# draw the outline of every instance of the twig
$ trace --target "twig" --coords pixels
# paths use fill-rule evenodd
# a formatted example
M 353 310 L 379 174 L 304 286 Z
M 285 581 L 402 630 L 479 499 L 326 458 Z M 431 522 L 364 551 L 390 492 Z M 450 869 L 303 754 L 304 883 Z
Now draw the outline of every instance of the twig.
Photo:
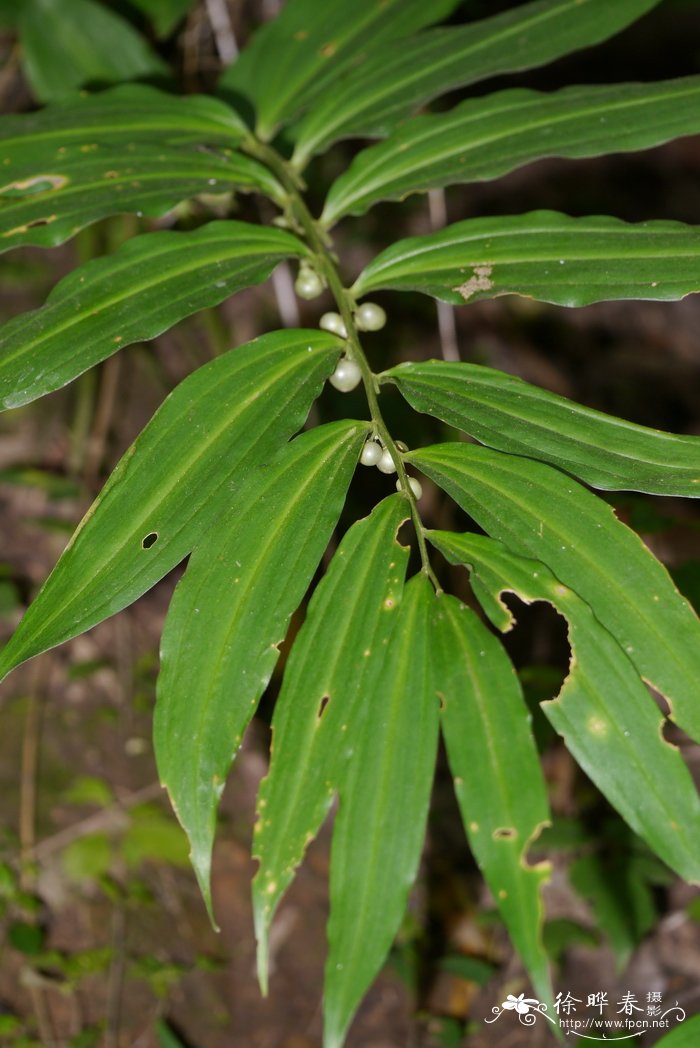
M 114 804 L 54 834 L 35 845 L 29 856 L 35 860 L 41 860 L 65 847 L 73 841 L 89 834 L 110 828 L 111 826 L 118 827 L 122 821 L 124 813 L 131 808 L 160 796 L 162 789 L 158 782 L 154 782 L 128 795 Z
M 448 303 L 436 301 L 438 322 L 443 360 L 448 361 L 460 361 L 454 310 Z M 443 228 L 447 223 L 447 217 L 445 193 L 443 189 L 435 189 L 428 192 L 429 211 L 432 230 Z
M 125 972 L 125 951 L 126 915 L 123 903 L 118 902 L 113 912 L 112 931 L 113 959 L 110 968 L 108 978 L 106 1013 L 106 1023 L 104 1043 L 105 1048 L 118 1048 L 122 1000 Z
M 285 328 L 296 328 L 300 326 L 300 315 L 290 268 L 287 262 L 281 262 L 272 274 L 272 283 L 281 320 Z
M 226 0 L 205 0 L 205 5 L 219 56 L 223 65 L 228 65 L 235 60 L 238 55 L 238 48 Z
M 83 481 L 90 491 L 97 478 L 104 456 L 106 440 L 111 426 L 117 394 L 121 367 L 121 355 L 115 355 L 106 361 L 101 372 L 99 388 L 91 432 L 88 438 L 83 467 Z

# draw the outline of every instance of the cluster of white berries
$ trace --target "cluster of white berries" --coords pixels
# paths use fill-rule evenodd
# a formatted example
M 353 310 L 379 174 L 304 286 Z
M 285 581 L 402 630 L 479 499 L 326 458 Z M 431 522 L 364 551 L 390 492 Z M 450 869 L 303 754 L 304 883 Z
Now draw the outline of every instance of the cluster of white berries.
M 376 466 L 382 473 L 389 474 L 396 472 L 396 466 L 389 451 L 373 438 L 365 443 L 360 456 L 360 462 L 366 466 Z M 416 500 L 422 497 L 422 486 L 416 478 L 408 477 L 409 484 Z M 397 490 L 401 490 L 401 481 L 397 479 L 396 486 Z
M 361 371 L 357 363 L 353 360 L 346 357 L 340 360 L 334 372 L 330 377 L 330 383 L 341 392 L 349 392 L 356 388 L 360 382 L 362 377 Z M 367 302 L 359 306 L 354 313 L 355 324 L 359 330 L 368 331 L 378 331 L 386 324 L 386 315 L 383 309 L 376 304 Z M 320 328 L 343 338 L 347 338 L 347 328 L 341 315 L 335 312 L 327 312 L 321 316 L 319 323 Z

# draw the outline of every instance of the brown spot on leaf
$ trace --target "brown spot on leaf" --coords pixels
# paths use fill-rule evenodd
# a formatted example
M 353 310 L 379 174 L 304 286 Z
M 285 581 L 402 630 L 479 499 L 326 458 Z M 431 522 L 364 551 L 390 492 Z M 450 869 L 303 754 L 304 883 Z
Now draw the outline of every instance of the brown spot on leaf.
M 47 192 L 53 192 L 62 188 L 70 181 L 67 176 L 56 174 L 39 174 L 28 178 L 14 181 L 0 188 L 0 196 L 10 197 L 34 195 Z
M 494 285 L 490 278 L 493 270 L 493 264 L 482 264 L 474 267 L 472 276 L 463 284 L 452 289 L 460 294 L 466 303 L 475 293 L 488 291 L 492 289 Z
M 321 53 L 325 58 L 329 58 L 333 57 L 337 50 L 337 44 L 332 41 L 323 45 L 321 49 Z

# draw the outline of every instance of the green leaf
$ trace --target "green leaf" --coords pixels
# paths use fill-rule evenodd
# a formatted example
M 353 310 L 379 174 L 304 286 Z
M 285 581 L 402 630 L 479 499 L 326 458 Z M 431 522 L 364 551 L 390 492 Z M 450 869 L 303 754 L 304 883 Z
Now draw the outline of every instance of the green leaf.
M 457 183 L 494 179 L 534 160 L 553 156 L 575 158 L 650 148 L 680 136 L 700 132 L 700 77 L 693 76 L 655 83 L 570 87 L 547 94 L 520 88 L 465 101 L 447 113 L 415 117 L 405 122 L 384 142 L 362 151 L 331 187 L 321 219 L 328 228 L 344 215 L 363 213 L 380 200 L 404 199 L 407 195 Z
M 571 884 L 579 893 L 590 901 L 595 914 L 597 923 L 607 937 L 615 954 L 617 972 L 621 973 L 625 970 L 634 949 L 638 946 L 645 934 L 653 928 L 657 916 L 652 893 L 633 856 L 625 855 L 607 863 L 598 854 L 589 854 L 580 857 L 571 864 L 568 873 Z
M 377 695 L 376 684 L 403 590 L 408 551 L 396 543 L 396 531 L 409 514 L 406 500 L 396 494 L 380 502 L 370 516 L 354 524 L 343 538 L 327 572 L 315 590 L 304 623 L 292 647 L 272 722 L 273 742 L 269 774 L 261 784 L 257 803 L 259 818 L 255 828 L 253 855 L 261 864 L 252 885 L 258 949 L 258 968 L 261 985 L 267 986 L 267 934 L 272 917 L 303 856 L 328 811 L 334 795 L 345 781 L 348 766 L 368 715 L 369 698 Z
M 160 1048 L 185 1048 L 183 1042 L 176 1036 L 168 1025 L 161 1020 L 156 1023 L 155 1029 Z
M 94 260 L 77 269 L 56 286 L 42 309 L 17 317 L 0 329 L 0 409 L 19 406 L 58 388 L 128 344 L 153 338 L 185 317 L 220 302 L 241 289 L 264 281 L 281 259 L 308 253 L 302 242 L 285 231 L 234 221 L 212 222 L 192 233 L 168 231 L 148 234 L 131 239 L 110 256 Z
M 509 629 L 514 621 L 508 608 L 499 601 L 502 591 L 512 592 L 527 603 L 542 600 L 549 602 L 567 619 L 572 656 L 569 674 L 557 698 L 543 703 L 542 708 L 582 768 L 635 831 L 680 875 L 690 881 L 700 881 L 700 801 L 692 780 L 677 748 L 669 744 L 661 735 L 662 715 L 645 687 L 634 665 L 600 620 L 600 604 L 590 607 L 541 562 L 512 555 L 502 544 L 484 536 L 431 531 L 428 538 L 454 563 L 469 564 L 474 592 L 498 628 Z M 601 536 L 598 549 L 605 545 Z
M 161 647 L 161 664 L 153 737 L 160 776 L 191 844 L 191 859 L 211 915 L 210 864 L 216 826 L 216 809 L 233 759 L 245 729 L 272 674 L 291 616 L 305 593 L 339 517 L 362 443 L 367 435 L 367 423 L 342 421 L 303 433 L 283 449 L 272 462 L 232 488 L 231 508 L 211 527 L 193 553 L 168 611 Z
M 603 41 L 655 6 L 660 0 L 582 0 L 535 0 L 476 23 L 430 30 L 407 39 L 387 42 L 381 49 L 373 48 L 372 54 L 320 100 L 298 129 L 294 160 L 298 166 L 341 137 L 382 137 L 392 131 L 399 121 L 439 95 L 504 72 L 513 72 L 541 65 L 569 52 Z
M 386 957 L 403 918 L 421 855 L 437 751 L 439 701 L 431 641 L 431 621 L 435 613 L 435 596 L 429 580 L 420 573 L 407 584 L 375 689 L 365 694 L 366 718 L 360 732 L 348 731 L 348 745 L 355 746 L 340 788 L 340 808 L 334 824 L 330 879 L 329 951 L 325 969 L 324 996 L 324 1048 L 340 1048 L 355 1011 Z
M 97 95 L 71 100 L 28 115 L 4 117 L 0 122 L 4 181 L 0 189 L 0 251 L 24 244 L 55 246 L 98 218 L 129 211 L 158 216 L 187 197 L 216 190 L 259 190 L 278 200 L 283 190 L 263 165 L 233 149 L 245 133 L 239 117 L 220 101 L 196 97 L 179 99 L 148 88 L 129 85 Z
M 194 5 L 195 0 L 130 0 L 132 6 L 140 10 L 148 17 L 154 28 L 157 36 L 162 38 L 169 36 Z
M 394 382 L 412 407 L 437 417 L 491 447 L 548 462 L 598 488 L 634 490 L 669 495 L 700 497 L 700 437 L 669 434 L 637 425 L 585 407 L 499 371 L 477 365 L 436 361 L 402 364 L 385 373 L 382 379 Z
M 700 678 L 700 622 L 686 600 L 678 593 L 667 572 L 634 533 L 617 520 L 611 507 L 567 476 L 547 465 L 475 445 L 455 444 L 437 445 L 411 453 L 406 457 L 456 499 L 487 533 L 504 542 L 513 553 L 543 561 L 564 585 L 572 588 L 592 609 L 598 621 L 610 631 L 643 678 L 669 699 L 672 719 L 694 738 L 700 738 L 700 712 L 697 701 L 697 683 Z
M 366 53 L 383 48 L 387 41 L 405 36 L 448 15 L 462 0 L 433 0 L 428 4 L 421 0 L 355 0 L 327 0 L 321 5 L 315 0 L 288 0 L 279 16 L 261 28 L 236 61 L 224 73 L 219 82 L 219 88 L 244 98 L 257 112 L 257 135 L 266 140 L 272 138 L 277 129 L 314 101 L 324 96 L 342 74 L 364 59 Z
M 84 85 L 94 83 L 106 84 L 166 73 L 167 67 L 137 30 L 116 13 L 90 0 L 22 0 L 18 22 L 25 73 L 35 96 L 40 101 L 50 101 L 67 95 Z
M 128 145 L 164 142 L 236 146 L 249 132 L 236 112 L 222 101 L 204 96 L 177 97 L 149 86 L 128 84 L 93 94 L 84 94 L 58 102 L 36 112 L 5 115 L 0 118 L 0 138 L 2 142 L 3 166 L 11 169 L 34 166 L 49 154 L 62 155 L 70 149 L 82 147 L 82 153 L 91 153 L 96 145 L 121 144 L 124 149 Z
M 216 151 L 165 143 L 158 147 L 139 145 L 125 153 L 123 146 L 98 147 L 86 156 L 75 150 L 56 161 L 45 163 L 0 189 L 0 198 L 6 190 L 33 184 L 42 186 L 41 191 L 0 203 L 0 251 L 23 245 L 54 246 L 68 239 L 87 225 L 110 215 L 134 212 L 140 216 L 159 217 L 182 200 L 208 192 L 216 185 L 216 192 L 261 190 L 273 196 L 277 195 L 276 182 L 257 161 L 227 149 Z
M 298 330 L 274 332 L 216 358 L 187 378 L 173 391 L 118 464 L 0 657 L 0 678 L 21 662 L 80 633 L 134 601 L 187 555 L 211 525 L 231 504 L 231 483 L 265 461 L 303 424 L 310 406 L 343 350 L 340 340 L 323 332 Z
M 657 1048 L 696 1048 L 700 1034 L 700 1015 L 696 1015 L 685 1022 L 685 1013 L 683 1009 L 679 1008 L 676 1001 L 676 1007 L 671 1009 L 672 1015 L 670 1022 L 677 1021 L 682 1023 L 655 1043 Z
M 459 806 L 472 851 L 496 901 L 511 938 L 522 959 L 540 999 L 548 1002 L 552 996 L 547 960 L 542 941 L 543 908 L 540 885 L 549 878 L 550 864 L 528 865 L 527 848 L 550 818 L 543 776 L 530 725 L 531 720 L 515 671 L 501 644 L 471 610 L 449 595 L 440 596 L 434 638 L 436 670 L 442 705 L 442 728 Z
M 428 235 L 400 240 L 375 258 L 359 277 L 352 291 L 358 297 L 376 289 L 416 290 L 456 305 L 511 293 L 562 306 L 576 307 L 613 299 L 676 300 L 700 289 L 700 229 L 675 222 L 654 222 L 630 224 L 608 217 L 573 218 L 555 212 L 541 211 L 523 215 L 473 219 L 455 224 Z

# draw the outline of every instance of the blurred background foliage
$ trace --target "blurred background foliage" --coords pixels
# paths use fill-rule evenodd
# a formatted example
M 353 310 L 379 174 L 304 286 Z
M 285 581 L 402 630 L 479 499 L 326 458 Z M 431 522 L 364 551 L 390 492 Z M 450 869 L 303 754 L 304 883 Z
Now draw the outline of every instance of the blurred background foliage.
M 129 610 L 20 670 L 3 686 L 0 781 L 0 1044 L 23 1046 L 153 1046 L 311 1048 L 319 1042 L 329 835 L 322 833 L 279 915 L 271 943 L 272 997 L 263 1002 L 255 984 L 249 849 L 257 784 L 265 770 L 272 700 L 284 665 L 282 658 L 224 795 L 212 883 L 223 933 L 211 932 L 188 862 L 185 839 L 160 794 L 149 740 L 159 633 L 178 570 Z M 661 991 L 691 1013 L 700 1010 L 700 896 L 671 875 L 624 825 L 572 761 L 537 708 L 566 675 L 569 654 L 564 625 L 550 608 L 517 606 L 518 628 L 508 638 L 534 717 L 556 821 L 540 837 L 530 859 L 553 862 L 553 880 L 546 890 L 546 940 L 561 993 Z M 292 293 L 293 272 L 281 266 L 273 279 L 183 323 L 151 343 L 127 348 L 62 391 L 0 418 L 0 642 L 8 636 L 112 467 L 166 395 L 187 373 L 224 350 L 281 325 L 314 325 L 331 300 L 302 303 Z M 700 301 L 601 304 L 573 311 L 509 297 L 453 311 L 419 296 L 377 295 L 391 318 L 387 330 L 366 339 L 375 370 L 457 349 L 462 359 L 494 366 L 595 408 L 663 429 L 700 435 Z M 482 1028 L 493 1004 L 528 987 L 466 845 L 445 763 L 440 761 L 420 878 L 387 968 L 365 1001 L 347 1044 L 371 1048 L 546 1043 L 546 1031 Z M 0 0 L 0 104 L 4 113 L 25 111 L 81 88 L 136 78 L 185 92 L 214 91 L 218 74 L 258 24 L 275 14 L 279 0 Z M 545 160 L 494 182 L 375 208 L 363 218 L 340 224 L 335 241 L 348 282 L 390 241 L 464 218 L 547 207 L 577 214 L 611 213 L 632 222 L 654 216 L 700 224 L 700 140 L 690 138 L 647 152 L 576 162 Z M 549 91 L 565 84 L 678 76 L 700 72 L 700 3 L 669 0 L 610 43 L 507 81 Z M 53 251 L 25 249 L 0 257 L 0 322 L 41 305 L 51 287 L 76 264 L 112 251 L 137 230 L 196 227 L 210 213 L 268 222 L 274 217 L 267 203 L 228 195 L 198 198 L 154 222 L 130 216 L 100 222 Z M 689 502 L 622 494 L 608 499 L 669 567 L 683 593 L 700 606 L 700 514 Z M 392 431 L 413 447 L 450 435 L 442 424 L 415 414 L 389 388 L 385 415 Z M 348 164 L 356 146 L 344 142 L 310 167 L 310 199 L 318 209 L 328 182 Z M 365 471 L 351 487 L 343 524 L 362 516 L 385 491 L 377 471 Z M 459 511 L 428 489 L 425 512 L 440 529 L 460 526 Z M 340 395 L 328 388 L 314 409 L 314 422 L 336 418 Z M 512 2 L 473 0 L 459 17 L 481 17 L 511 6 Z M 700 770 L 700 749 L 672 731 L 694 774 Z M 468 599 L 462 572 L 442 564 L 453 591 Z M 343 401 L 343 414 L 364 411 L 359 392 Z

